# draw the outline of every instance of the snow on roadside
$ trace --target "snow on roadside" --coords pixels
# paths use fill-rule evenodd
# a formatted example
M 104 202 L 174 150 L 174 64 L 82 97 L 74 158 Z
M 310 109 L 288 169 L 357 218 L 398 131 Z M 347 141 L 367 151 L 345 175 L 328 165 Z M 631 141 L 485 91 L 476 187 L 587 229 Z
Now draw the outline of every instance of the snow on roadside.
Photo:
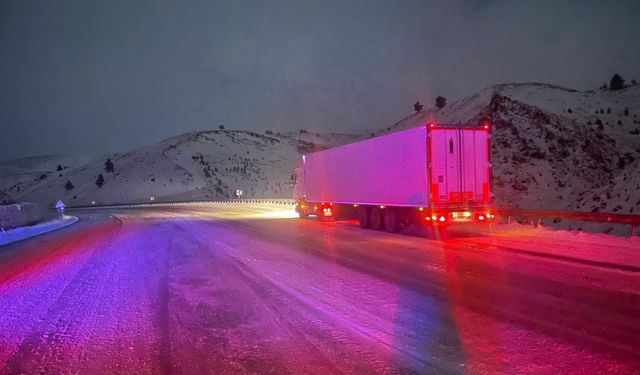
M 640 267 L 640 259 L 637 254 L 640 249 L 640 236 L 622 237 L 601 233 L 591 233 L 580 231 L 557 229 L 541 226 L 537 228 L 516 223 L 501 225 L 494 230 L 491 237 L 483 238 L 474 238 L 474 242 L 478 245 L 487 244 L 526 251 L 536 253 L 573 258 L 587 261 L 602 262 L 622 266 Z
M 63 215 L 62 219 L 59 217 L 30 226 L 20 227 L 6 231 L 2 230 L 0 233 L 0 246 L 6 245 L 33 237 L 56 230 L 66 227 L 75 223 L 79 220 L 76 216 Z

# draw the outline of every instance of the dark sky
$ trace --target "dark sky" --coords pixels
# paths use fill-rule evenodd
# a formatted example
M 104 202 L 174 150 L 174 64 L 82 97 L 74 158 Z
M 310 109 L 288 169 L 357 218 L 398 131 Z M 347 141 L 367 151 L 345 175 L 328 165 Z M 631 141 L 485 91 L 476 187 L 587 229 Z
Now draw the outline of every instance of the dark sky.
M 158 0 L 62 1 L 0 0 L 0 160 L 47 153 L 98 153 L 124 151 L 186 131 L 217 128 L 222 123 L 229 129 L 284 130 L 288 129 L 341 130 L 384 127 L 409 113 L 415 100 L 431 103 L 440 94 L 452 100 L 495 83 L 541 81 L 579 89 L 596 88 L 618 71 L 627 80 L 640 77 L 640 1 L 440 1 L 314 1 L 292 0 L 166 1 Z

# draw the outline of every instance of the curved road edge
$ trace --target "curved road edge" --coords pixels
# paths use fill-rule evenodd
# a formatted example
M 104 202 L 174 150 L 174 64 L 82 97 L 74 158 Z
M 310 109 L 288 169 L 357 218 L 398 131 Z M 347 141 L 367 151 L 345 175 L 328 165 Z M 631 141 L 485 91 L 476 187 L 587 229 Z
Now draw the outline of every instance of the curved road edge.
M 76 216 L 64 215 L 62 219 L 56 218 L 30 226 L 21 227 L 15 228 L 5 232 L 0 233 L 0 247 L 25 240 L 71 226 L 81 220 Z

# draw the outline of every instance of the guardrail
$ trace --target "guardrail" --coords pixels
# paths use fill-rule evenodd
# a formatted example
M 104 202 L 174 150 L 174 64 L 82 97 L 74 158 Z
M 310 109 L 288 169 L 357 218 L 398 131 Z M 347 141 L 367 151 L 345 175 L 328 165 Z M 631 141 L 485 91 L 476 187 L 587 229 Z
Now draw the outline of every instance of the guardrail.
M 510 222 L 512 218 L 522 218 L 537 226 L 541 224 L 542 219 L 560 219 L 578 221 L 592 222 L 611 223 L 631 226 L 631 235 L 637 235 L 637 230 L 640 225 L 640 215 L 568 211 L 540 210 L 512 208 L 494 208 L 496 215 L 507 218 L 507 222 Z M 263 199 L 239 199 L 210 201 L 182 201 L 160 202 L 143 202 L 122 204 L 78 206 L 68 208 L 104 208 L 113 207 L 117 208 L 136 207 L 169 206 L 174 205 L 199 205 L 206 204 L 210 205 L 225 204 L 270 204 L 291 206 L 295 206 L 295 200 L 291 199 L 269 198 Z
M 163 206 L 180 205 L 199 205 L 206 204 L 210 205 L 223 204 L 268 204 L 294 206 L 296 201 L 292 199 L 270 198 L 266 198 L 264 199 L 241 199 L 223 200 L 185 201 L 164 201 L 142 202 L 135 202 L 116 204 L 101 204 L 78 206 L 67 206 L 68 209 L 104 208 L 118 208 L 141 207 Z
M 631 235 L 637 235 L 637 229 L 640 225 L 640 215 L 590 212 L 563 211 L 543 210 L 522 209 L 514 208 L 495 208 L 496 214 L 503 217 L 507 217 L 509 223 L 512 217 L 518 217 L 531 220 L 536 226 L 540 224 L 542 219 L 560 219 L 569 220 L 590 222 L 611 223 L 631 226 Z

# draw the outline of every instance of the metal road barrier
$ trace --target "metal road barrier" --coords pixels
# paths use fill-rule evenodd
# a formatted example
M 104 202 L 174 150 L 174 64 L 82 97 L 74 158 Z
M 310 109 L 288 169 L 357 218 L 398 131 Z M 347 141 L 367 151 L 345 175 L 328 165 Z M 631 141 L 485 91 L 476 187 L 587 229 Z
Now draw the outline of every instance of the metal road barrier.
M 497 215 L 507 218 L 507 222 L 511 222 L 511 218 L 523 218 L 531 221 L 535 226 L 540 225 L 542 219 L 562 219 L 566 220 L 590 222 L 611 223 L 631 226 L 631 236 L 637 235 L 637 229 L 640 225 L 640 215 L 590 212 L 564 211 L 521 209 L 515 208 L 496 208 L 495 211 Z
M 267 204 L 289 206 L 295 206 L 295 200 L 291 199 L 271 198 L 266 198 L 262 199 L 244 199 L 222 200 L 175 201 L 134 202 L 114 204 L 101 204 L 77 206 L 68 206 L 67 209 L 80 209 L 103 208 L 123 208 L 146 207 L 174 206 L 181 205 L 213 205 L 236 204 Z
M 522 218 L 536 226 L 541 224 L 542 219 L 560 219 L 576 221 L 610 223 L 631 226 L 631 236 L 637 235 L 637 230 L 640 225 L 640 215 L 588 212 L 566 211 L 540 210 L 512 208 L 494 208 L 495 214 L 506 219 L 508 224 L 514 218 Z M 135 202 L 123 204 L 101 205 L 96 205 L 69 207 L 68 208 L 82 209 L 91 208 L 122 208 L 188 205 L 224 205 L 247 204 L 267 204 L 289 206 L 295 206 L 295 200 L 291 199 L 269 198 L 261 199 L 235 199 L 211 201 L 212 200 L 200 201 L 140 202 Z

